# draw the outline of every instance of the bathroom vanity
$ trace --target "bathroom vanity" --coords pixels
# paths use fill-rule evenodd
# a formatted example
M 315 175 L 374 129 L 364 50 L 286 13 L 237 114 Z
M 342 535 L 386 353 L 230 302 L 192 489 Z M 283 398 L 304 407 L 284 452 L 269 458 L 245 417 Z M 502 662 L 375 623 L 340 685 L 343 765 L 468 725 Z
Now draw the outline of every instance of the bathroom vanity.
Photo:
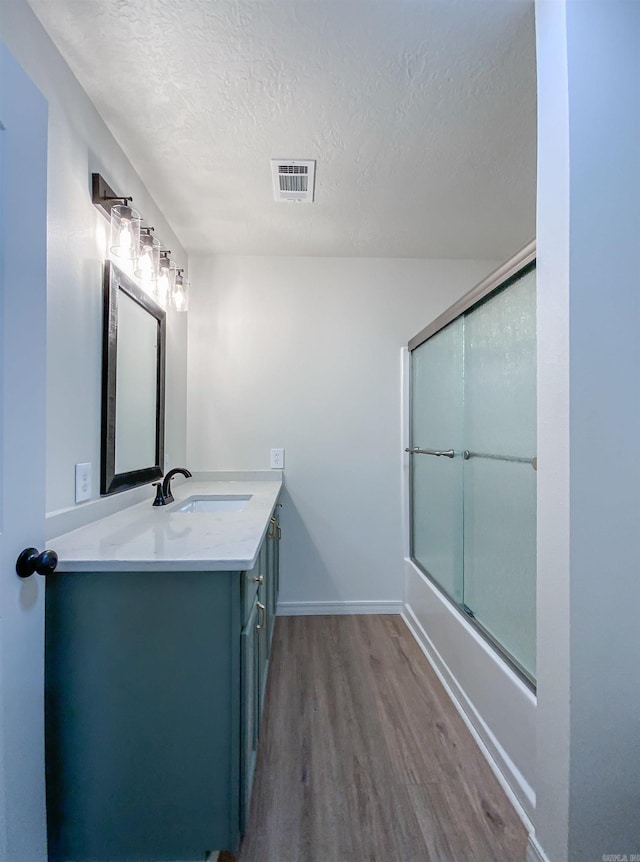
M 278 591 L 280 525 L 278 515 L 279 481 L 237 482 L 187 482 L 174 489 L 175 503 L 155 509 L 149 500 L 51 541 L 59 556 L 58 571 L 46 581 L 46 722 L 47 798 L 50 860 L 127 860 L 205 860 L 208 852 L 221 849 L 236 850 L 248 816 Z

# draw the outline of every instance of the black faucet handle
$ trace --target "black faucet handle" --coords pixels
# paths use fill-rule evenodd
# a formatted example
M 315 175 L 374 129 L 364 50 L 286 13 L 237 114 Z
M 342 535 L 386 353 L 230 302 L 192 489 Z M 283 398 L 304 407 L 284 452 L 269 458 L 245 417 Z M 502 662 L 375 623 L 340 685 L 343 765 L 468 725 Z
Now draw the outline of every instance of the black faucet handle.
M 159 482 L 153 483 L 153 487 L 156 487 L 156 496 L 152 505 L 155 506 L 161 506 L 166 505 L 166 499 L 163 493 L 162 486 L 163 485 Z

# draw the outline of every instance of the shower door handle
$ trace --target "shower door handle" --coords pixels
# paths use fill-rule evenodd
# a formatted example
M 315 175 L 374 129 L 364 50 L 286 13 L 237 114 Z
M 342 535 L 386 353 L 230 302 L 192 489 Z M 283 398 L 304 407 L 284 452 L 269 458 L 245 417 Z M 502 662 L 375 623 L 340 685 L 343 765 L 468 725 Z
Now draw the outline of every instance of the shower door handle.
M 454 449 L 444 450 L 423 449 L 418 447 L 413 448 L 405 448 L 404 451 L 410 454 L 424 454 L 440 457 L 455 458 L 455 453 Z

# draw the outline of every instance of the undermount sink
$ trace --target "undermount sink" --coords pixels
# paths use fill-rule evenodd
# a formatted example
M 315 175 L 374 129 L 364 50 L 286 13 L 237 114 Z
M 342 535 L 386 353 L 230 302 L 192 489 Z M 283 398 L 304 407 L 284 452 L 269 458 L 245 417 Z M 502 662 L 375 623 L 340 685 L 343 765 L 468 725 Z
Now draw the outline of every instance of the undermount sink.
M 191 513 L 212 513 L 233 512 L 242 511 L 246 506 L 252 495 L 207 495 L 209 496 L 191 497 L 185 501 L 174 510 L 178 512 Z

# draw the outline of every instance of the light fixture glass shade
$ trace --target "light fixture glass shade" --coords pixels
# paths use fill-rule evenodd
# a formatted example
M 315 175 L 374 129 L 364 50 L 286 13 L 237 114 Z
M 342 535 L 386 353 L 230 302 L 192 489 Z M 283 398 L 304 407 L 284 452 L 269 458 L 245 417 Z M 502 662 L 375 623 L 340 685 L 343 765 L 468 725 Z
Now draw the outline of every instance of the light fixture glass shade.
M 155 282 L 158 276 L 160 249 L 161 244 L 159 240 L 155 239 L 148 230 L 142 229 L 140 237 L 137 259 L 134 274 L 145 284 L 151 284 Z
M 188 311 L 189 297 L 189 283 L 185 281 L 181 270 L 178 270 L 176 274 L 174 287 L 172 297 L 172 304 L 176 311 L 180 312 L 184 312 Z
M 159 264 L 158 277 L 154 286 L 154 295 L 159 304 L 164 308 L 166 308 L 170 297 L 173 295 L 175 283 L 176 268 L 165 252 L 164 256 L 160 257 Z
M 112 254 L 123 259 L 134 260 L 137 254 L 140 235 L 141 215 L 129 205 L 122 205 L 114 205 L 111 209 L 111 232 L 110 247 Z

